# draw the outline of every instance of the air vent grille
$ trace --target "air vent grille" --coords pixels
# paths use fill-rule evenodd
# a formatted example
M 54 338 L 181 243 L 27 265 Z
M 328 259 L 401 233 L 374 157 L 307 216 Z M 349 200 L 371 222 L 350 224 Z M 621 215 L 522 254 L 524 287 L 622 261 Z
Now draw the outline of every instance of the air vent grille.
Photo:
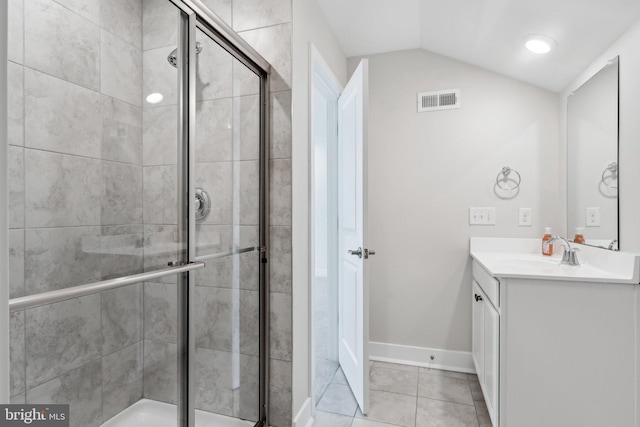
M 421 98 L 421 104 L 423 109 L 427 109 L 440 106 L 439 105 L 439 99 L 438 95 L 423 95 Z
M 452 90 L 447 90 L 432 92 L 428 92 L 418 93 L 417 104 L 418 112 L 437 111 L 441 110 L 456 109 L 461 107 L 460 89 L 450 89 Z

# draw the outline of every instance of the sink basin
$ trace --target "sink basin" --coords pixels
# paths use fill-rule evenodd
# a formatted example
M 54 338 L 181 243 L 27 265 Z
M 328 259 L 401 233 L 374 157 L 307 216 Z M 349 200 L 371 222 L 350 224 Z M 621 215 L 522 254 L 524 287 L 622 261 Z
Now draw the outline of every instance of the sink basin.
M 496 265 L 502 268 L 525 269 L 532 269 L 536 270 L 541 269 L 553 269 L 567 266 L 560 263 L 560 259 L 552 258 L 536 258 L 532 256 L 527 258 L 517 257 L 509 257 L 496 261 L 495 265 Z M 579 268 L 581 266 L 572 266 L 575 268 Z
M 543 256 L 540 252 L 540 240 L 524 239 L 506 239 L 472 238 L 470 255 L 495 277 L 510 277 L 555 280 L 604 282 L 615 283 L 633 283 L 637 284 L 640 277 L 640 264 L 639 257 L 635 254 L 610 251 L 580 245 L 578 255 L 580 265 L 576 266 L 561 263 L 561 254 L 557 253 L 550 257 Z
M 570 274 L 576 271 L 571 271 L 581 269 L 586 266 L 572 266 L 561 263 L 561 258 L 557 257 L 549 257 L 533 254 L 505 253 L 483 254 L 483 259 L 490 264 L 492 271 L 499 271 L 513 275 L 538 275 L 543 274 L 547 275 L 562 274 Z

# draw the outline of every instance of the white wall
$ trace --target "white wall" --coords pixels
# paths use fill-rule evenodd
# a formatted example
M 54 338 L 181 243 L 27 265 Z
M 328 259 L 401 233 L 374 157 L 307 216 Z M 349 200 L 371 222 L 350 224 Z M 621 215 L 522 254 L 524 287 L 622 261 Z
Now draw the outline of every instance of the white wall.
M 552 226 L 555 232 L 561 232 L 560 208 L 562 180 L 558 155 L 558 95 L 492 72 L 423 50 L 411 50 L 369 56 L 370 84 L 369 195 L 369 227 L 370 245 L 377 253 L 370 263 L 371 272 L 370 341 L 438 349 L 471 351 L 471 273 L 468 253 L 469 236 L 542 237 L 543 226 Z M 461 88 L 462 109 L 425 113 L 416 113 L 416 93 L 433 90 Z M 520 191 L 514 199 L 500 199 L 493 192 L 496 176 L 505 164 L 515 169 L 523 176 Z M 496 226 L 468 226 L 470 206 L 496 206 L 497 218 Z M 533 211 L 533 227 L 518 227 L 518 207 L 530 207 Z M 349 70 L 353 70 L 360 58 L 349 58 Z
M 294 0 L 293 5 L 293 66 L 292 89 L 292 186 L 293 208 L 292 218 L 293 276 L 293 406 L 294 422 L 296 426 L 304 426 L 310 414 L 310 342 L 309 325 L 311 313 L 309 307 L 309 202 L 309 161 L 310 157 L 309 148 L 309 43 L 314 45 L 342 84 L 346 83 L 346 58 L 336 39 L 330 31 L 324 16 L 315 0 Z
M 640 168 L 636 167 L 640 156 L 640 145 L 638 141 L 640 130 L 640 20 L 607 50 L 570 85 L 562 93 L 560 99 L 561 127 L 560 125 L 562 148 L 566 150 L 566 101 L 569 94 L 574 91 L 606 65 L 609 60 L 619 55 L 620 79 L 619 118 L 619 185 L 620 249 L 625 251 L 640 252 L 640 222 L 637 217 L 640 210 Z

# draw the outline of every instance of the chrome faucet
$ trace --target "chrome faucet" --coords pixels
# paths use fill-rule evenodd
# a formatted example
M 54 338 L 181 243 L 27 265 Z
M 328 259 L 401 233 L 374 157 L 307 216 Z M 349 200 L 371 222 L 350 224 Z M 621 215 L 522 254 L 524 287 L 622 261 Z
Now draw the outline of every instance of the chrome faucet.
M 555 236 L 546 242 L 550 244 L 557 240 L 561 241 L 564 250 L 562 258 L 561 263 L 566 264 L 573 266 L 577 266 L 580 265 L 577 255 L 578 248 L 572 248 L 569 242 L 564 238 L 560 236 Z

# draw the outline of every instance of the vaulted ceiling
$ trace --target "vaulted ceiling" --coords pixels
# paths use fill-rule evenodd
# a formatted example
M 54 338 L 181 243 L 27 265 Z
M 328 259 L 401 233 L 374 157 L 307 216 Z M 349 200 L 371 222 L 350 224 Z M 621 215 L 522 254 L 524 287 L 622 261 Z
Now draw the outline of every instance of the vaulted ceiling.
M 355 56 L 417 48 L 421 48 L 507 75 L 556 92 L 560 91 L 640 19 L 640 0 L 379 0 L 317 0 L 347 56 Z M 558 46 L 548 55 L 535 55 L 524 48 L 525 37 L 530 34 L 542 34 L 555 40 Z

